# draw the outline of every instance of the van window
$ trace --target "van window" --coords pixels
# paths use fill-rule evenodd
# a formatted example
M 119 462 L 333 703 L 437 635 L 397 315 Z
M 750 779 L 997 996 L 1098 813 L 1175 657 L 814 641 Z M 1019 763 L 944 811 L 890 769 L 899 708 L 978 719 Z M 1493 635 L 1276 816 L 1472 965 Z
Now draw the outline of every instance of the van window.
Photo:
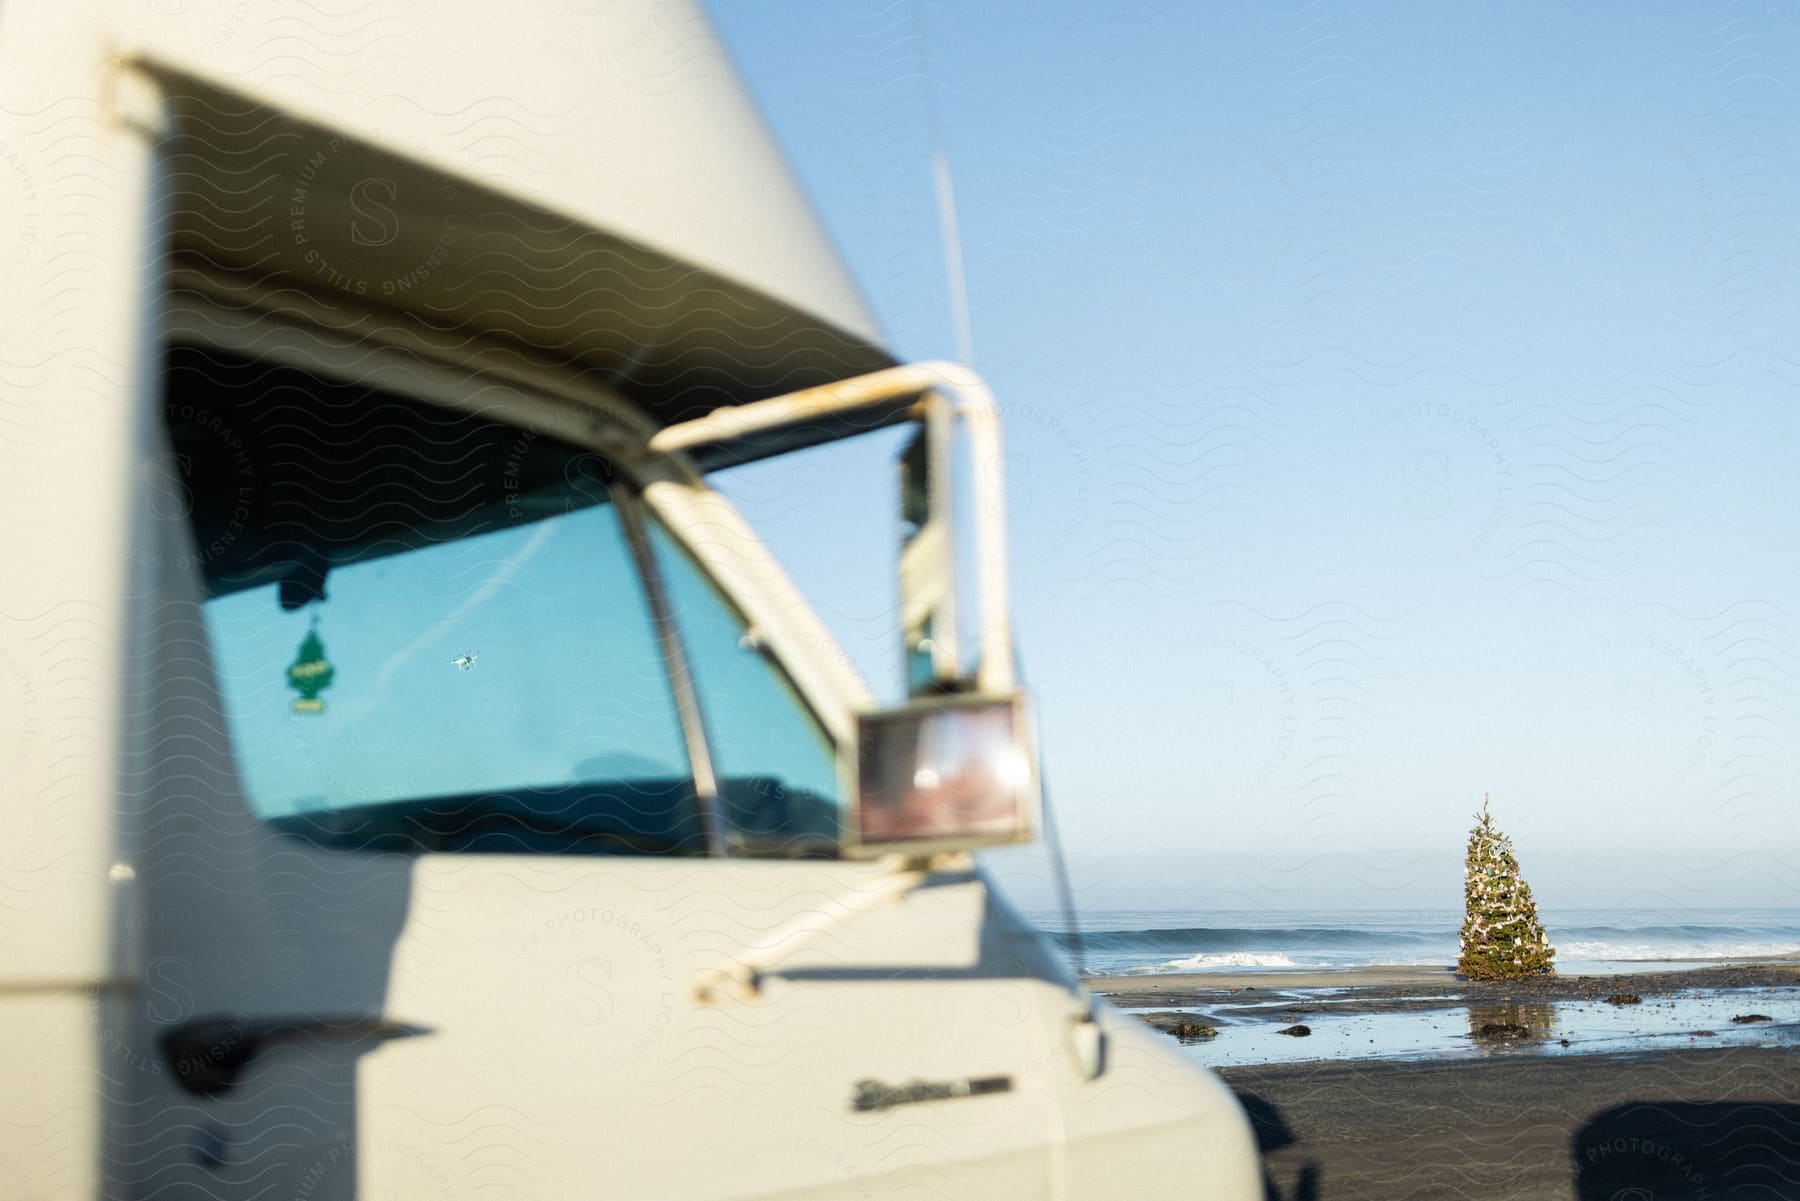
M 689 767 L 652 624 L 615 509 L 609 505 L 354 565 L 329 573 L 325 598 L 296 611 L 283 611 L 275 584 L 209 601 L 204 614 L 244 789 L 257 813 L 296 831 L 335 841 L 423 849 L 511 851 L 556 849 L 676 851 L 694 835 Z M 330 682 L 310 700 L 301 693 L 308 658 Z
M 835 747 L 796 692 L 760 647 L 758 638 L 726 603 L 694 561 L 659 524 L 650 529 L 652 547 L 701 702 L 706 732 L 730 837 L 740 850 L 754 853 L 803 854 L 834 848 L 839 835 L 840 798 Z
M 189 517 L 213 668 L 243 790 L 255 813 L 284 831 L 336 848 L 406 851 L 703 854 L 691 766 L 643 585 L 609 489 L 618 482 L 609 463 L 585 448 L 353 383 L 189 346 L 170 348 L 164 413 L 173 454 L 170 487 Z M 771 663 L 739 645 L 745 632 L 696 567 L 654 523 L 649 532 L 693 667 L 732 840 L 745 850 L 779 854 L 834 853 L 837 827 L 835 755 L 816 723 Z

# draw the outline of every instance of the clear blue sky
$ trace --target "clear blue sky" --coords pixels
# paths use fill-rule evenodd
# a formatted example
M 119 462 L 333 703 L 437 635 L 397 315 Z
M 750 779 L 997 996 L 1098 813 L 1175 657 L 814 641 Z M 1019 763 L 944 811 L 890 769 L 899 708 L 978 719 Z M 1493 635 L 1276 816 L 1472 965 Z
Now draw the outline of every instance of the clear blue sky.
M 711 5 L 715 20 L 900 354 L 955 355 L 931 180 L 928 90 L 957 183 L 976 359 L 1005 406 L 1013 486 L 1015 605 L 1059 810 L 1087 905 L 1459 904 L 1461 844 L 1485 789 L 1545 903 L 1792 904 L 1800 891 L 1800 481 L 1800 157 L 1800 11 L 1772 5 L 1504 9 L 1430 5 L 968 5 L 835 2 Z M 726 477 L 857 658 L 878 675 L 893 671 L 888 447 L 856 447 Z M 1041 898 L 1042 857 L 995 857 L 1028 904 Z M 842 492 L 828 528 L 811 504 Z

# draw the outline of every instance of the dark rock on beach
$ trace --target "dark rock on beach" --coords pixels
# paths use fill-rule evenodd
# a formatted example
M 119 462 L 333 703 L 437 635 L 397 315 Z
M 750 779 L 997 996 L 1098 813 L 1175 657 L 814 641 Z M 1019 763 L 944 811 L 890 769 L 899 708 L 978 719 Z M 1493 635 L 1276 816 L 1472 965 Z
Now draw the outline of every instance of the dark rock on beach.
M 1533 1033 L 1528 1026 L 1515 1022 L 1490 1022 L 1480 1025 L 1475 1032 L 1478 1038 L 1499 1040 L 1528 1038 Z
M 1212 1038 L 1218 1033 L 1212 1019 L 1190 1013 L 1158 1011 L 1154 1012 L 1134 1012 L 1133 1016 L 1156 1029 L 1169 1033 L 1185 1041 Z

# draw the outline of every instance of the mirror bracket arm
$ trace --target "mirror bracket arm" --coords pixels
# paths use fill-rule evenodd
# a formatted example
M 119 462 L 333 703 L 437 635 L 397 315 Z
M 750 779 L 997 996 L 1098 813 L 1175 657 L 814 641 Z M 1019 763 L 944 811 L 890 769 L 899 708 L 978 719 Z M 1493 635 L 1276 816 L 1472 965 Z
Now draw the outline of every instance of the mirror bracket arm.
M 974 686 L 984 693 L 1008 693 L 1016 686 L 1007 595 L 1005 486 L 998 405 L 983 378 L 966 366 L 939 360 L 899 366 L 755 402 L 717 409 L 706 416 L 664 427 L 650 438 L 647 449 L 653 454 L 675 454 L 837 416 L 859 413 L 869 417 L 861 433 L 920 419 L 917 401 L 933 393 L 948 402 L 953 417 L 963 422 L 976 467 L 973 512 L 982 655 Z
M 928 857 L 899 854 L 884 857 L 879 875 L 866 886 L 838 895 L 829 904 L 806 911 L 775 928 L 756 944 L 732 956 L 730 962 L 698 972 L 691 992 L 697 1004 L 711 1005 L 730 1000 L 747 1002 L 760 999 L 762 983 L 772 966 L 857 917 L 898 902 L 920 887 L 932 873 L 933 865 Z

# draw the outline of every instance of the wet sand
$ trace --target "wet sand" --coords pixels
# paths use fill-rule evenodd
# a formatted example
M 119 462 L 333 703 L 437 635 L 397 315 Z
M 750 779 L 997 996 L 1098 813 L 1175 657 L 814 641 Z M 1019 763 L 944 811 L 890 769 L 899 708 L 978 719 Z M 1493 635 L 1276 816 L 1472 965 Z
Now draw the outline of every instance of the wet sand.
M 1789 1029 L 1768 1029 L 1767 1044 L 1639 1050 L 1570 1055 L 1523 1054 L 1340 1059 L 1219 1068 L 1253 1119 L 1265 1157 L 1269 1196 L 1279 1201 L 1436 1199 L 1620 1201 L 1697 1201 L 1739 1197 L 1800 1201 L 1800 1047 Z M 1544 1011 L 1556 1002 L 1595 1002 L 1623 992 L 1644 997 L 1644 1006 L 1689 1004 L 1673 994 L 1723 996 L 1729 1006 L 1800 993 L 1800 956 L 1781 959 L 1649 972 L 1494 982 L 1465 982 L 1446 968 L 1399 966 L 1333 971 L 1237 972 L 1093 979 L 1088 983 L 1115 1004 L 1166 1030 L 1178 1021 L 1277 1022 L 1320 1019 L 1311 1015 L 1404 1015 L 1452 1006 L 1507 1006 Z M 1155 1012 L 1179 1006 L 1202 1014 Z M 1243 1031 L 1239 1024 L 1219 1034 L 1220 1040 Z
M 1789 1047 L 1694 1050 L 1556 1059 L 1319 1063 L 1223 1069 L 1222 1073 L 1252 1117 L 1265 1158 L 1270 1197 L 1283 1201 L 1397 1201 L 1404 1198 L 1468 1198 L 1483 1201 L 1713 1201 L 1725 1198 L 1800 1199 L 1800 1049 Z
M 1456 976 L 1451 968 L 1401 965 L 1318 971 L 1254 971 L 1096 977 L 1088 981 L 1090 988 L 1123 1009 L 1221 1006 L 1254 1001 L 1256 994 L 1334 988 L 1334 1009 L 1342 1013 L 1373 1012 L 1399 1004 L 1414 1005 L 1421 1000 L 1518 1001 L 1594 1000 L 1618 993 L 1652 996 L 1697 989 L 1720 990 L 1774 987 L 1800 987 L 1800 957 L 1788 956 L 1777 959 L 1734 962 L 1697 968 L 1581 976 L 1562 975 L 1510 981 L 1467 981 Z

